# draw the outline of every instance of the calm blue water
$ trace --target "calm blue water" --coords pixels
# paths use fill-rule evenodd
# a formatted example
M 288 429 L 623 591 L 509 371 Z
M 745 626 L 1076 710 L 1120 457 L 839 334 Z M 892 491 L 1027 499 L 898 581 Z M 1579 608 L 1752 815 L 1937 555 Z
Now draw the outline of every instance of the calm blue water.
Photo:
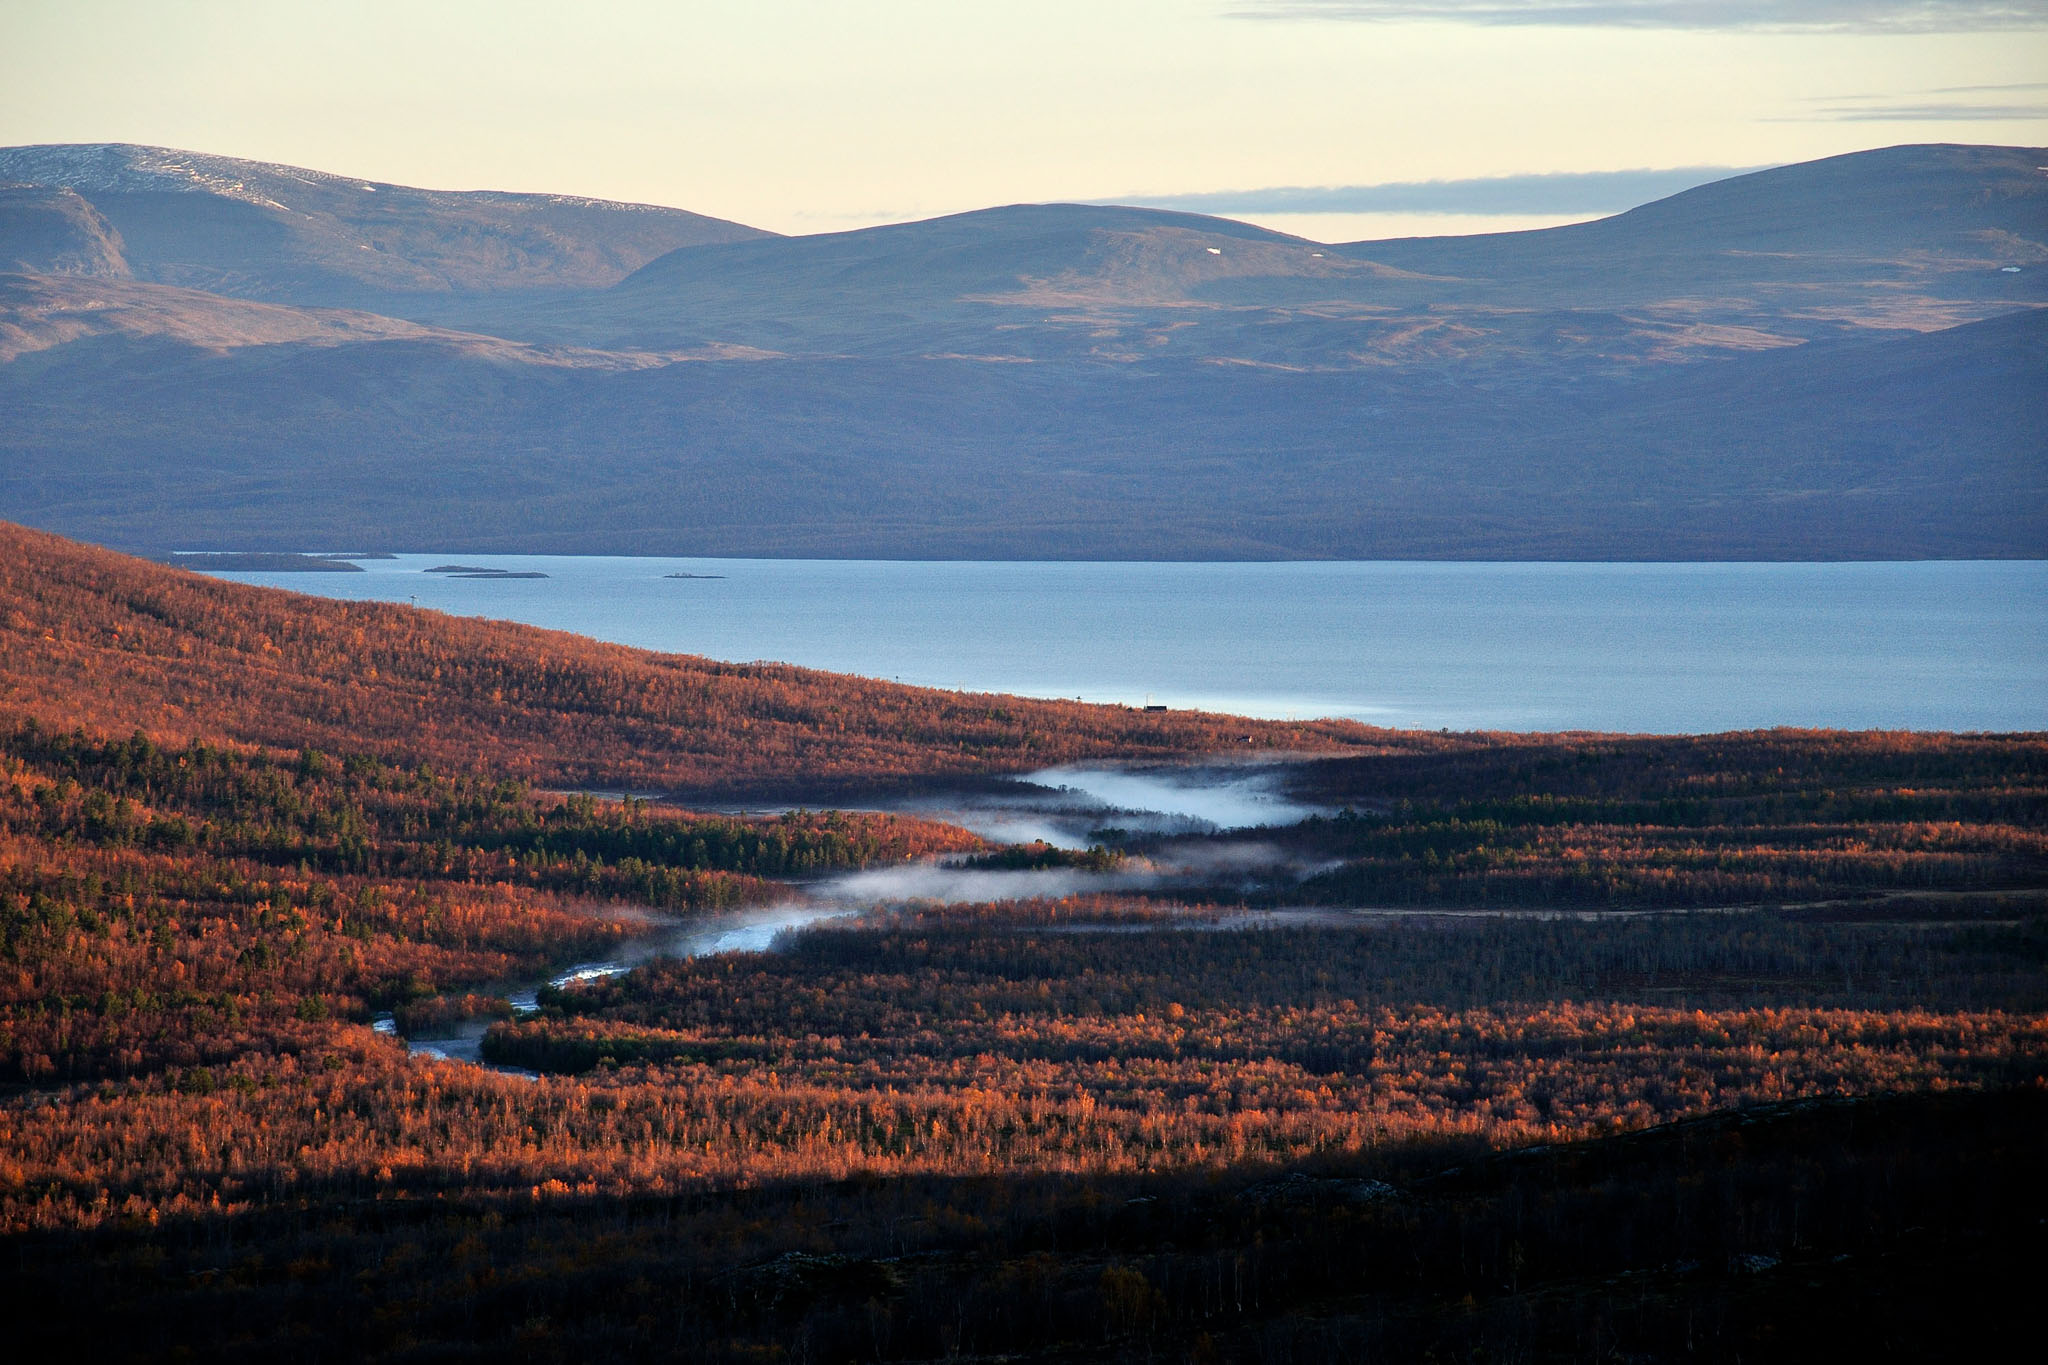
M 1977 730 L 2048 729 L 2048 562 L 1793 564 L 1104 563 L 703 560 L 441 554 L 364 562 L 365 574 L 230 574 L 221 576 L 342 598 L 406 601 L 449 612 L 517 620 L 643 647 L 740 661 L 776 660 L 945 688 L 1211 709 L 1264 717 L 1342 716 L 1398 727 L 1697 732 L 1776 725 Z M 538 580 L 463 580 L 421 572 L 447 562 L 548 573 Z M 723 575 L 716 579 L 665 579 L 672 572 Z

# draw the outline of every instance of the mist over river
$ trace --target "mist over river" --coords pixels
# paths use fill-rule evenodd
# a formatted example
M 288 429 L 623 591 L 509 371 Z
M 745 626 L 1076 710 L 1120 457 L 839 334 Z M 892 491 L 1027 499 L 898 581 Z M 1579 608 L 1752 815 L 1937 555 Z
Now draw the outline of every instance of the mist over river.
M 1801 563 L 1474 563 L 1384 562 L 1190 563 L 825 561 L 470 555 L 451 552 L 362 561 L 363 573 L 227 573 L 219 576 L 340 598 L 409 601 L 446 612 L 516 620 L 640 647 L 739 661 L 773 660 L 942 688 L 1215 710 L 1267 718 L 1339 716 L 1392 727 L 1693 733 L 1771 726 L 1993 730 L 2048 729 L 2048 564 L 2041 561 Z M 425 571 L 452 563 L 546 578 L 459 577 Z

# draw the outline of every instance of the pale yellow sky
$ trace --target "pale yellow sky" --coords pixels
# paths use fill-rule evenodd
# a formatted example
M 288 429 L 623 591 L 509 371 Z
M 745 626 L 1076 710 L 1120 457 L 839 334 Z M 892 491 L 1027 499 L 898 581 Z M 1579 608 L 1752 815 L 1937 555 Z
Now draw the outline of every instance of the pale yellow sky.
M 1669 167 L 1766 165 L 1903 142 L 2048 143 L 2048 0 L 1727 0 L 1609 0 L 1602 24 L 1555 0 L 1449 0 L 1439 5 L 1249 0 L 1035 0 L 1028 4 L 747 0 L 743 3 L 530 3 L 525 0 L 357 0 L 343 5 L 231 0 L 0 0 L 0 143 L 131 141 L 279 161 L 414 185 L 554 191 L 669 204 L 791 233 L 826 231 L 1007 203 Z M 1231 214 L 1329 240 L 1385 235 L 1383 215 L 1261 213 L 1256 207 Z M 1398 231 L 1489 228 L 1582 215 L 1554 211 L 1517 217 L 1400 218 Z M 1900 32 L 1899 22 L 1933 13 L 1939 21 Z M 1816 14 L 1835 28 L 1785 29 Z M 1460 16 L 1417 23 L 1405 13 Z

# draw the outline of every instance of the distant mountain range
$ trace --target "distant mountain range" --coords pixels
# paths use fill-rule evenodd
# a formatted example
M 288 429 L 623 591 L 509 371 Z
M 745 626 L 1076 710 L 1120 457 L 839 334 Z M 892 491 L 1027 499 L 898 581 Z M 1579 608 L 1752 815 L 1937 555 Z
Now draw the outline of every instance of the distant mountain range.
M 1219 218 L 1136 208 L 1022 205 L 849 233 L 787 238 L 682 211 L 542 195 L 434 192 L 160 148 L 67 146 L 0 149 L 0 516 L 129 547 L 439 549 L 908 557 L 1800 558 L 2046 555 L 2048 541 L 2048 150 L 1961 146 L 1898 147 L 1738 176 L 1593 223 L 1539 232 L 1323 245 Z

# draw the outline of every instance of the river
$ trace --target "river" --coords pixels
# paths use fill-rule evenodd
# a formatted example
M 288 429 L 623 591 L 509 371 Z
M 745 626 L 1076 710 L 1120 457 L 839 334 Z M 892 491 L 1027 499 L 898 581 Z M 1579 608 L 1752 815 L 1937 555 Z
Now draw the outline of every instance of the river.
M 1143 861 L 1102 872 L 1073 868 L 983 869 L 933 861 L 857 870 L 793 884 L 787 903 L 709 916 L 682 917 L 632 941 L 616 957 L 573 964 L 543 981 L 514 982 L 505 992 L 516 1012 L 532 1012 L 543 984 L 561 987 L 626 971 L 657 956 L 688 957 L 770 950 L 779 934 L 826 920 L 856 916 L 905 901 L 960 903 L 1150 889 L 1176 876 L 1271 865 L 1264 846 L 1254 837 L 1205 846 L 1185 856 L 1196 861 L 1162 865 Z M 953 821 L 1001 842 L 1041 839 L 1060 847 L 1085 847 L 1090 831 L 1111 823 L 1135 832 L 1214 834 L 1296 822 L 1317 810 L 1283 795 L 1284 762 L 1132 769 L 1074 765 L 1030 773 L 1011 791 L 965 801 L 910 799 L 895 807 Z M 445 1034 L 413 1036 L 406 1041 L 415 1055 L 477 1064 L 487 1023 L 476 1020 Z M 396 1033 L 389 1016 L 375 1021 L 379 1032 Z

